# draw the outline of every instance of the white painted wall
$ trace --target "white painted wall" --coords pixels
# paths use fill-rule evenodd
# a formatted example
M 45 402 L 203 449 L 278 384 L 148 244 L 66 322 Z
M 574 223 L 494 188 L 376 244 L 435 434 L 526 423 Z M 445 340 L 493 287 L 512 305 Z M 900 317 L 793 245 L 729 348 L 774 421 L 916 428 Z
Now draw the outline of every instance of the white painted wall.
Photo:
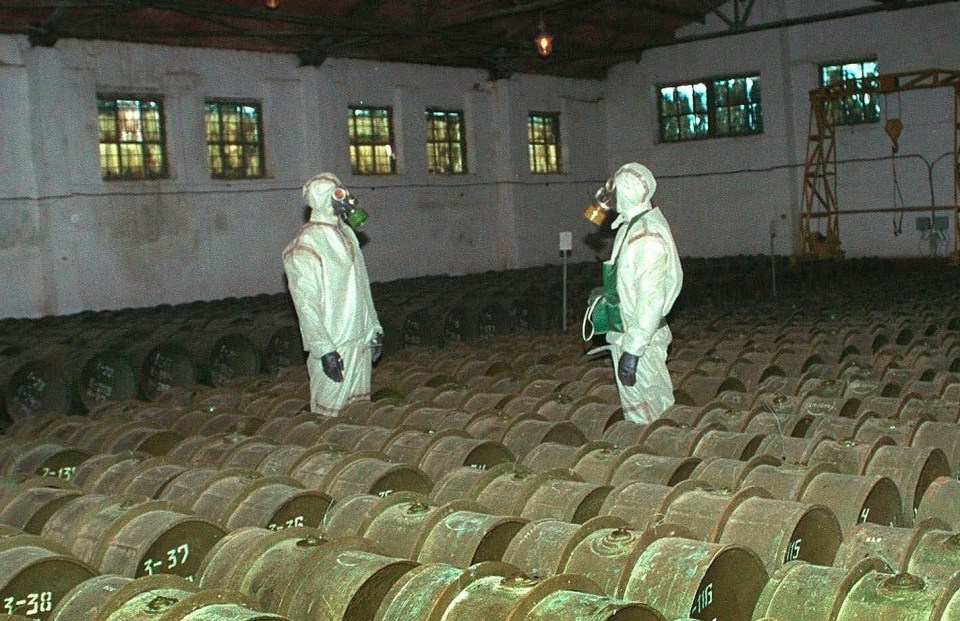
M 795 245 L 808 117 L 808 91 L 816 86 L 820 63 L 876 56 L 882 73 L 932 68 L 960 69 L 960 7 L 952 3 L 698 41 L 648 50 L 639 61 L 620 64 L 603 82 L 518 75 L 490 83 L 483 71 L 331 59 L 317 67 L 299 67 L 295 56 L 103 42 L 60 41 L 54 48 L 31 48 L 24 37 L 0 36 L 0 317 L 34 316 L 279 292 L 284 287 L 279 255 L 304 218 L 301 183 L 322 169 L 336 172 L 359 196 L 372 217 L 366 227 L 365 257 L 374 282 L 428 274 L 457 274 L 559 263 L 558 232 L 574 231 L 575 248 L 570 261 L 592 260 L 595 253 L 582 242 L 593 229 L 579 214 L 599 183 L 624 161 L 638 160 L 648 164 L 660 180 L 656 199 L 670 219 L 682 255 L 698 257 L 769 253 L 772 222 L 777 254 L 791 254 Z M 765 133 L 758 136 L 669 144 L 657 143 L 656 85 L 754 71 L 761 73 Z M 164 96 L 171 179 L 154 182 L 103 182 L 97 161 L 96 92 L 152 93 Z M 259 99 L 263 104 L 268 178 L 254 181 L 212 181 L 206 169 L 201 102 L 210 97 Z M 898 107 L 904 126 L 897 172 L 906 204 L 929 204 L 930 187 L 922 157 L 932 160 L 953 147 L 952 89 L 905 93 L 887 108 Z M 880 124 L 838 129 L 840 208 L 893 204 L 890 143 Z M 394 107 L 399 175 L 353 177 L 348 171 L 346 107 L 359 103 Z M 462 108 L 466 115 L 469 175 L 445 177 L 426 174 L 423 111 L 428 106 Z M 892 214 L 842 217 L 839 230 L 847 256 L 916 256 L 930 253 L 907 214 L 901 235 L 894 236 Z M 529 175 L 526 153 L 526 115 L 529 110 L 559 111 L 565 175 Z M 865 5 L 863 0 L 756 0 L 751 20 L 754 24 Z M 949 157 L 934 167 L 934 189 L 939 205 L 953 201 Z M 713 18 L 679 36 L 716 31 L 724 26 Z
M 960 49 L 955 36 L 960 23 L 960 6 L 950 3 L 903 11 L 890 11 L 673 45 L 646 51 L 639 63 L 622 63 L 611 72 L 605 84 L 611 162 L 638 159 L 648 164 L 660 180 L 657 199 L 669 218 L 682 255 L 705 257 L 769 252 L 771 223 L 775 226 L 777 254 L 793 253 L 801 204 L 802 170 L 807 144 L 810 90 L 817 87 L 820 64 L 876 57 L 881 74 L 934 68 L 960 71 Z M 657 143 L 657 85 L 758 71 L 761 79 L 764 129 L 763 135 L 676 143 Z M 896 168 L 904 205 L 931 205 L 926 159 L 931 162 L 953 148 L 954 93 L 952 87 L 890 95 L 881 113 L 902 119 L 904 126 Z M 881 123 L 837 128 L 838 196 L 841 210 L 896 206 L 890 143 Z M 931 249 L 914 227 L 917 214 L 906 213 L 902 221 L 902 234 L 894 235 L 894 213 L 841 216 L 838 229 L 847 256 L 930 256 Z M 757 0 L 747 26 L 869 6 L 861 0 Z M 933 166 L 935 199 L 937 205 L 953 205 L 950 155 Z M 679 38 L 714 32 L 727 28 L 713 15 L 706 22 L 676 33 Z M 940 255 L 953 250 L 952 226 Z M 720 10 L 732 17 L 731 2 Z
M 300 67 L 295 56 L 103 42 L 61 41 L 53 48 L 31 48 L 24 37 L 1 36 L 0 41 L 0 253 L 0 317 L 34 316 L 279 292 L 284 289 L 280 252 L 301 225 L 305 212 L 299 190 L 306 179 L 323 170 L 335 171 L 357 194 L 372 217 L 362 231 L 370 238 L 364 252 L 373 282 L 430 274 L 459 274 L 560 262 L 558 232 L 569 229 L 579 240 L 591 227 L 579 214 L 606 171 L 601 82 L 524 76 L 489 83 L 484 71 L 331 59 L 317 67 Z M 103 182 L 97 155 L 96 92 L 162 95 L 164 101 L 171 179 L 149 182 Z M 218 181 L 208 178 L 203 126 L 203 101 L 210 98 L 255 98 L 263 103 L 268 178 L 248 181 Z M 393 106 L 399 175 L 353 177 L 349 172 L 346 110 L 351 103 Z M 465 110 L 469 175 L 437 176 L 426 173 L 424 109 L 430 106 Z M 526 148 L 526 118 L 529 110 L 560 112 L 564 175 L 529 175 Z M 570 260 L 590 260 L 593 251 L 578 243 Z

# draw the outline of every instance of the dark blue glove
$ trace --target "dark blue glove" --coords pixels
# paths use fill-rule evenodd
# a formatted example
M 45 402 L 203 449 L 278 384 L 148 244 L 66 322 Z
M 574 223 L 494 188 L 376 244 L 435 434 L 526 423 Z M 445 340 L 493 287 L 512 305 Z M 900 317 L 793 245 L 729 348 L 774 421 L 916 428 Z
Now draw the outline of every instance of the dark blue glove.
M 628 386 L 633 386 L 636 382 L 636 373 L 639 357 L 624 351 L 619 360 L 617 368 L 617 375 L 623 385 Z
M 321 357 L 321 364 L 324 374 L 333 381 L 339 383 L 343 381 L 343 359 L 337 351 L 333 351 L 326 354 Z

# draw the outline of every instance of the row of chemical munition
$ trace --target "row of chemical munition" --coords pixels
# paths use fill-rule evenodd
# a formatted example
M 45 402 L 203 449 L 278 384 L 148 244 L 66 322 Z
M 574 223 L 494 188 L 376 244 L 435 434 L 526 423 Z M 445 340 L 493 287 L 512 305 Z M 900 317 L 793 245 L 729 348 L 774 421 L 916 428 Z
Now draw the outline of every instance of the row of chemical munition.
M 0 356 L 0 385 L 3 391 L 3 408 L 8 419 L 16 419 L 48 412 L 83 412 L 102 402 L 132 398 L 152 399 L 173 387 L 200 384 L 219 386 L 261 373 L 274 373 L 282 368 L 302 364 L 304 359 L 296 317 L 269 315 L 250 321 L 199 322 L 184 318 L 181 322 L 155 328 L 146 334 L 118 327 L 96 343 L 71 341 L 50 343 L 19 344 Z M 387 331 L 386 353 L 421 345 L 438 345 L 519 332 L 542 331 L 560 327 L 558 305 L 546 305 L 534 298 L 513 299 L 509 305 L 497 300 L 480 300 L 472 297 L 451 299 L 429 307 L 387 309 L 383 318 Z
M 485 513 L 462 501 L 437 506 L 409 493 L 384 495 L 356 495 L 332 507 L 321 528 L 298 526 L 276 529 L 248 526 L 224 532 L 166 502 L 94 494 L 78 497 L 53 513 L 38 536 L 4 525 L 2 532 L 0 590 L 8 612 L 45 620 L 157 618 L 187 620 L 211 618 L 259 621 L 287 619 L 475 619 L 478 614 L 490 619 L 656 620 L 706 617 L 736 621 L 752 619 L 898 619 L 956 619 L 960 597 L 956 578 L 957 534 L 929 524 L 920 531 L 899 532 L 876 525 L 861 525 L 844 540 L 834 565 L 799 559 L 818 532 L 794 532 L 785 557 L 770 574 L 762 560 L 748 546 L 695 539 L 687 528 L 665 520 L 639 530 L 625 520 L 605 515 L 580 524 L 554 519 L 526 521 Z M 881 559 L 881 552 L 901 562 L 895 569 Z M 66 513 L 80 521 L 66 530 Z M 887 539 L 881 550 L 874 542 Z
M 5 334 L 0 352 L 0 380 L 6 417 L 15 419 L 44 412 L 84 411 L 101 402 L 135 397 L 151 399 L 173 387 L 199 384 L 222 385 L 241 378 L 303 363 L 299 334 L 290 309 L 279 304 L 261 304 L 245 310 L 238 302 L 211 316 L 198 315 L 197 305 L 186 305 L 182 312 L 158 308 L 155 318 L 140 312 L 132 324 L 121 321 L 119 313 L 110 314 L 110 321 L 101 326 L 84 316 L 71 328 L 69 317 L 45 331 Z M 885 387 L 896 381 L 928 382 L 928 372 L 960 370 L 960 347 L 955 334 L 960 318 L 948 313 L 926 311 L 923 317 L 898 320 L 893 314 L 835 319 L 833 327 L 788 317 L 774 329 L 747 313 L 736 321 L 678 317 L 672 324 L 677 334 L 669 365 L 684 394 L 698 402 L 721 387 L 750 391 L 775 378 L 831 375 L 831 379 L 867 368 L 886 374 Z M 386 306 L 384 320 L 391 351 L 422 345 L 447 345 L 479 336 L 492 337 L 522 328 L 525 333 L 559 326 L 558 317 L 536 319 L 536 314 L 555 307 L 539 299 L 524 308 L 471 296 L 448 296 L 444 303 Z M 715 385 L 710 378 L 729 377 L 728 384 Z M 904 386 L 903 390 L 924 390 L 925 386 Z M 529 326 L 516 323 L 522 314 Z M 904 376 L 915 368 L 917 377 Z
M 332 444 L 348 450 L 384 452 L 388 459 L 417 467 L 432 481 L 440 481 L 452 467 L 466 464 L 471 453 L 475 464 L 489 467 L 512 460 L 531 461 L 530 453 L 544 454 L 542 445 L 570 447 L 587 454 L 587 440 L 601 440 L 633 452 L 726 459 L 744 463 L 756 456 L 776 459 L 807 468 L 828 466 L 845 477 L 883 477 L 895 483 L 906 519 L 922 507 L 927 487 L 939 476 L 954 476 L 960 456 L 960 431 L 955 424 L 924 420 L 898 424 L 868 414 L 857 418 L 789 412 L 743 412 L 715 404 L 698 410 L 689 406 L 673 406 L 659 422 L 645 426 L 623 421 L 614 405 L 584 402 L 568 417 L 555 420 L 528 411 L 529 400 L 514 395 L 498 410 L 481 409 L 474 414 L 446 408 L 371 404 L 351 409 L 336 420 L 307 414 L 263 417 L 205 407 L 163 408 L 153 405 L 123 409 L 103 418 L 72 417 L 48 420 L 38 418 L 22 420 L 9 431 L 23 438 L 47 437 L 53 450 L 59 441 L 92 453 L 134 450 L 193 459 L 195 454 L 207 455 L 211 465 L 220 465 L 222 453 L 251 451 L 255 460 L 278 447 L 273 443 L 303 447 Z M 857 516 L 862 508 L 848 506 L 857 495 L 840 495 L 827 502 L 836 513 Z M 732 488 L 737 485 L 736 478 L 712 479 L 711 484 Z M 872 490 L 877 481 L 862 480 L 860 488 Z M 291 446 L 282 453 L 291 459 L 298 457 Z M 540 458 L 537 469 L 544 470 L 551 461 Z M 616 463 L 610 450 L 606 450 L 608 464 Z M 505 398 L 495 393 L 488 395 L 502 403 Z M 869 493 L 874 500 L 891 495 Z M 567 463 L 555 463 L 550 467 L 573 467 Z M 595 483 L 607 484 L 611 475 Z
M 824 565 L 796 559 L 782 563 L 771 575 L 749 547 L 695 540 L 684 527 L 665 521 L 639 531 L 625 521 L 603 516 L 578 524 L 551 519 L 514 523 L 507 517 L 481 513 L 462 503 L 431 505 L 415 495 L 359 495 L 345 500 L 320 529 L 295 526 L 278 530 L 249 526 L 203 538 L 195 518 L 190 528 L 172 526 L 170 504 L 94 495 L 73 502 L 97 506 L 74 531 L 77 539 L 70 548 L 53 540 L 54 526 L 39 536 L 4 527 L 2 593 L 9 609 L 35 619 L 128 618 L 188 619 L 427 619 L 441 614 L 447 619 L 491 618 L 557 619 L 675 619 L 705 615 L 720 619 L 860 619 L 956 619 L 958 601 L 957 580 L 944 574 L 945 563 L 956 562 L 956 534 L 931 527 L 899 538 L 909 557 L 898 572 L 882 561 L 869 543 L 891 533 L 863 528 L 850 538 L 844 564 Z M 409 547 L 419 530 L 429 531 L 419 557 L 410 558 Z M 797 612 L 797 591 L 817 604 Z M 93 530 L 109 530 L 111 537 L 89 542 Z M 790 542 L 790 556 L 804 547 L 803 537 Z M 157 524 L 168 527 L 157 538 Z M 180 513 L 179 525 L 192 518 Z M 86 548 L 90 563 L 80 557 Z M 686 570 L 675 571 L 679 560 Z
M 605 459 L 606 470 L 587 479 L 603 485 L 615 480 L 620 461 L 634 454 L 732 460 L 732 473 L 726 478 L 710 478 L 709 483 L 733 489 L 746 474 L 753 457 L 787 462 L 797 471 L 826 467 L 846 477 L 867 477 L 856 487 L 873 491 L 878 476 L 895 484 L 903 507 L 897 512 L 909 517 L 924 504 L 926 488 L 938 477 L 955 475 L 960 456 L 960 425 L 924 420 L 898 426 L 880 417 L 863 416 L 855 420 L 839 416 L 760 412 L 754 415 L 716 405 L 701 409 L 674 405 L 661 419 L 647 426 L 623 421 L 616 406 L 588 401 L 577 408 L 568 420 L 552 420 L 523 409 L 481 410 L 474 414 L 444 408 L 385 404 L 352 409 L 339 418 L 319 417 L 310 413 L 274 415 L 269 418 L 210 407 L 161 408 L 153 404 L 121 409 L 99 418 L 77 417 L 32 418 L 16 423 L 8 433 L 29 442 L 25 445 L 10 442 L 8 449 L 38 443 L 30 457 L 22 457 L 17 472 L 38 472 L 42 463 L 67 469 L 99 452 L 114 453 L 130 451 L 181 458 L 199 464 L 259 467 L 266 454 L 274 451 L 288 459 L 298 459 L 307 447 L 337 446 L 347 451 L 373 451 L 384 454 L 387 462 L 400 462 L 421 470 L 428 481 L 440 481 L 456 466 L 473 464 L 488 467 L 519 460 L 540 470 L 578 467 L 572 459 Z M 850 505 L 859 495 L 841 495 L 824 500 L 838 514 L 857 516 L 862 507 Z M 891 495 L 870 493 L 874 501 Z M 671 478 L 655 482 L 677 482 Z
M 677 554 L 698 542 L 714 545 L 716 572 L 760 576 L 739 564 L 758 560 L 764 571 L 753 591 L 761 593 L 769 571 L 776 576 L 785 561 L 799 560 L 822 567 L 841 558 L 844 569 L 864 556 L 901 560 L 896 566 L 915 578 L 891 580 L 885 588 L 904 585 L 933 597 L 925 588 L 957 569 L 956 535 L 941 524 L 926 522 L 920 530 L 843 522 L 822 506 L 777 500 L 748 486 L 735 494 L 693 484 L 655 485 L 629 480 L 612 490 L 583 485 L 571 475 L 552 472 L 536 473 L 507 464 L 487 469 L 465 466 L 450 471 L 424 500 L 422 491 L 404 507 L 399 489 L 416 493 L 417 477 L 397 476 L 396 464 L 384 468 L 382 477 L 363 479 L 377 461 L 368 454 L 351 454 L 329 447 L 280 446 L 259 462 L 266 472 L 242 473 L 218 467 L 183 468 L 185 464 L 120 454 L 93 457 L 76 469 L 74 481 L 95 490 L 85 494 L 46 482 L 47 493 L 15 493 L 3 514 L 70 546 L 82 562 L 97 562 L 100 573 L 114 572 L 116 562 L 126 572 L 145 566 L 157 571 L 162 563 L 151 555 L 130 559 L 129 549 L 154 548 L 153 542 L 163 540 L 171 567 L 190 572 L 188 558 L 170 554 L 170 550 L 195 551 L 218 544 L 228 529 L 215 530 L 194 513 L 223 508 L 227 490 L 242 490 L 240 505 L 256 480 L 280 475 L 279 464 L 293 462 L 296 466 L 285 474 L 310 478 L 307 487 L 323 489 L 334 502 L 329 510 L 308 518 L 329 538 L 331 534 L 371 537 L 392 557 L 423 563 L 437 561 L 465 569 L 478 560 L 510 561 L 530 574 L 575 573 L 598 583 L 606 595 L 622 597 L 645 554 L 644 572 L 670 573 L 651 564 L 662 544 L 652 545 L 649 540 L 681 539 L 662 562 L 676 562 Z M 583 537 L 587 525 L 607 524 L 606 538 L 582 545 L 583 567 L 573 561 L 571 543 L 554 534 L 552 539 L 539 535 L 520 536 L 524 528 L 560 521 Z M 708 613 L 716 593 L 727 593 L 740 603 L 751 600 L 713 574 L 693 575 L 691 611 Z M 528 541 L 542 551 L 506 555 L 505 549 L 515 542 Z M 145 487 L 162 491 L 159 498 L 138 504 L 129 498 Z M 638 601 L 663 612 L 673 610 L 652 591 Z M 218 451 L 197 450 L 189 460 L 201 462 L 223 452 L 221 442 Z M 939 585 L 936 601 L 944 605 L 954 596 L 949 586 Z M 646 533 L 654 522 L 663 528 L 637 544 L 630 532 Z M 717 618 L 746 618 L 756 606 L 748 606 Z M 606 564 L 617 542 L 628 543 L 618 554 L 613 568 Z M 102 493 L 120 487 L 119 482 L 128 482 L 119 498 Z M 579 498 L 581 503 L 558 506 L 557 498 Z M 182 526 L 185 519 L 190 525 L 170 535 L 169 524 Z M 630 460 L 638 472 L 650 469 L 639 460 Z M 179 508 L 187 504 L 194 514 L 184 518 Z M 573 509 L 570 519 L 557 520 L 558 513 Z M 617 454 L 608 447 L 590 453 Z M 754 464 L 756 472 L 775 463 Z M 843 541 L 829 535 L 844 530 Z M 621 577 L 616 584 L 608 584 L 611 575 Z M 720 553 L 730 545 L 739 552 Z M 808 485 L 829 473 L 819 472 Z M 89 515 L 97 524 L 84 526 Z M 590 556 L 600 549 L 601 560 Z M 50 515 L 51 504 L 61 507 Z M 60 494 L 72 494 L 69 503 Z M 418 545 L 415 549 L 392 547 Z M 384 521 L 373 527 L 381 514 Z

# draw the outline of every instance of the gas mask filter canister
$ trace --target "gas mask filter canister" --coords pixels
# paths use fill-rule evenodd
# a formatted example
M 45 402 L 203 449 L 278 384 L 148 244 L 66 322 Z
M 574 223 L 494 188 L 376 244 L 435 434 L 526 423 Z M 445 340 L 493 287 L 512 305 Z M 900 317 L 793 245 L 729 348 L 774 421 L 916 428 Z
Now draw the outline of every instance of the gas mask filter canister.
M 594 201 L 592 202 L 584 209 L 583 214 L 585 218 L 598 227 L 603 225 L 610 211 L 616 211 L 616 189 L 612 177 L 596 192 Z
M 335 213 L 350 226 L 355 229 L 361 227 L 368 219 L 368 213 L 358 205 L 358 200 L 347 189 L 338 186 L 334 191 L 331 198 L 332 203 Z

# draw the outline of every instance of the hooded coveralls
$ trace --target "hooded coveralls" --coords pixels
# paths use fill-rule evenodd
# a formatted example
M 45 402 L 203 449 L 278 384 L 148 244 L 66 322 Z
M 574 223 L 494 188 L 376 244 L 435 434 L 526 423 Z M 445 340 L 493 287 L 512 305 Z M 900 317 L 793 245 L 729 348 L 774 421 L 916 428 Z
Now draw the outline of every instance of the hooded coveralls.
M 335 212 L 331 200 L 332 192 L 341 184 L 335 176 L 325 173 L 309 180 L 302 191 L 311 209 L 310 218 L 283 252 L 283 261 L 289 289 L 297 313 L 304 348 L 308 353 L 307 363 L 311 392 L 311 411 L 335 417 L 347 404 L 369 399 L 370 393 L 373 343 L 382 330 L 373 302 L 365 263 L 355 233 Z M 343 362 L 343 382 L 334 382 L 322 371 L 321 358 L 330 352 L 339 352 Z
M 666 364 L 667 350 L 672 340 L 672 334 L 665 320 L 681 290 L 683 277 L 681 264 L 669 225 L 660 210 L 650 203 L 656 188 L 656 181 L 649 169 L 638 163 L 628 163 L 620 168 L 614 176 L 618 216 L 611 226 L 617 231 L 609 263 L 617 262 L 617 288 L 624 332 L 607 332 L 606 338 L 611 347 L 612 360 L 616 366 L 624 352 L 638 356 L 635 385 L 626 387 L 617 376 L 617 384 L 625 420 L 641 423 L 648 423 L 660 417 L 666 408 L 674 403 L 673 386 Z

